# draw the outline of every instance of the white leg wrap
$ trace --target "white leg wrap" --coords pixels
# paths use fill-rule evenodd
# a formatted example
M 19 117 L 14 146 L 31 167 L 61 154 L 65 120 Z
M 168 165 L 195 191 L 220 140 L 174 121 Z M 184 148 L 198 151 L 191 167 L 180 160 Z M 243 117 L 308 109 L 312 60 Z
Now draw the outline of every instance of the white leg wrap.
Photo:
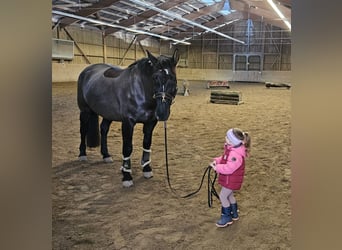
M 130 156 L 126 157 L 122 156 L 122 159 L 124 160 L 128 160 L 132 157 Z
M 146 161 L 144 164 L 141 165 L 143 169 L 146 165 L 147 165 L 151 163 L 151 160 Z
M 126 168 L 123 166 L 121 166 L 120 169 L 121 170 L 125 172 L 132 173 L 132 172 L 131 168 Z M 125 161 L 129 160 L 131 156 L 125 157 L 124 156 L 122 157 L 124 161 Z
M 148 179 L 149 178 L 153 177 L 153 175 L 152 171 L 148 172 L 143 172 L 143 176 Z M 151 163 L 151 159 L 149 157 L 149 160 L 145 161 L 147 162 L 141 163 L 141 167 L 143 168 Z M 143 152 L 146 153 L 151 153 L 152 151 L 151 149 L 147 149 L 143 148 Z
M 125 172 L 132 173 L 132 169 L 128 169 L 123 167 L 122 165 L 120 168 L 120 170 L 121 170 Z
M 153 151 L 151 149 L 147 149 L 143 148 L 143 151 L 146 152 L 151 153 Z

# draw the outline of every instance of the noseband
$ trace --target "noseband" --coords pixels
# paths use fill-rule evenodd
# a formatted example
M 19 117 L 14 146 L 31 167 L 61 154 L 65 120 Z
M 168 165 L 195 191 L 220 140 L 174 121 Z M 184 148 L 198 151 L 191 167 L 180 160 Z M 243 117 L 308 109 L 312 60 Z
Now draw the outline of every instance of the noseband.
M 167 102 L 165 101 L 170 100 L 171 104 L 171 106 L 174 102 L 174 96 L 166 92 L 165 91 L 165 86 L 163 83 L 162 87 L 162 91 L 160 92 L 156 92 L 153 96 L 154 99 L 159 98 L 163 99 L 162 100 L 162 102 Z M 166 69 L 162 69 L 159 71 L 163 71 L 165 72 L 168 77 L 169 75 L 169 71 Z M 171 79 L 171 77 L 168 78 Z
M 162 91 L 164 92 L 158 92 L 155 94 L 154 94 L 153 98 L 161 98 L 162 100 L 162 102 L 166 102 L 166 100 L 170 100 L 172 105 L 174 102 L 174 97 L 170 94 L 166 92 Z M 164 85 L 163 88 L 164 90 Z

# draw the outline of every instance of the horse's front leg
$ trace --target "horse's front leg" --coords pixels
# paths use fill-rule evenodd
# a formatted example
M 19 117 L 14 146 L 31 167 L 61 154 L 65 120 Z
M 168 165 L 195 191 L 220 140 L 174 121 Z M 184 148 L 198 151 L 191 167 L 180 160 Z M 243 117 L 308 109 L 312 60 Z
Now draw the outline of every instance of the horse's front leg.
M 123 146 L 122 150 L 123 154 L 123 162 L 121 168 L 120 168 L 123 175 L 123 180 L 122 178 L 123 186 L 125 187 L 129 187 L 133 185 L 133 179 L 131 175 L 132 171 L 131 166 L 131 161 L 130 159 L 133 148 L 132 143 L 133 132 L 135 124 L 134 122 L 130 121 L 123 121 L 122 124 L 122 132 Z
M 101 136 L 101 153 L 103 157 L 104 162 L 108 163 L 112 163 L 113 161 L 113 160 L 110 154 L 109 156 L 107 145 L 107 137 L 110 126 L 112 121 L 111 121 L 104 118 L 103 119 L 100 126 Z
M 143 151 L 142 155 L 141 164 L 143 170 L 143 174 L 145 178 L 149 178 L 153 177 L 152 169 L 150 163 L 151 165 L 151 156 L 150 158 L 151 152 L 152 136 L 154 128 L 157 124 L 157 120 L 148 123 L 144 123 L 143 130 L 144 135 L 143 144 Z

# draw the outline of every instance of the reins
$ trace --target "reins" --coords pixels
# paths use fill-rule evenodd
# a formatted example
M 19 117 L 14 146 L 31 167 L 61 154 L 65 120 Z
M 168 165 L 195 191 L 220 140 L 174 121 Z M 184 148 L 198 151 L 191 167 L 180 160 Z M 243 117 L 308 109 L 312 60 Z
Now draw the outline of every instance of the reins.
M 173 193 L 177 196 L 181 198 L 188 198 L 194 195 L 200 191 L 204 181 L 205 176 L 207 175 L 208 187 L 208 206 L 212 208 L 213 196 L 213 194 L 216 198 L 220 199 L 217 193 L 214 185 L 217 177 L 217 173 L 215 172 L 213 180 L 211 177 L 211 173 L 212 167 L 210 166 L 207 167 L 204 172 L 199 186 L 198 189 L 188 194 L 182 196 L 177 193 L 175 189 L 171 186 L 169 171 L 168 161 L 167 142 L 167 125 L 165 120 L 164 122 L 164 132 L 165 138 L 164 136 L 165 142 L 165 153 L 166 169 L 167 179 L 169 187 Z

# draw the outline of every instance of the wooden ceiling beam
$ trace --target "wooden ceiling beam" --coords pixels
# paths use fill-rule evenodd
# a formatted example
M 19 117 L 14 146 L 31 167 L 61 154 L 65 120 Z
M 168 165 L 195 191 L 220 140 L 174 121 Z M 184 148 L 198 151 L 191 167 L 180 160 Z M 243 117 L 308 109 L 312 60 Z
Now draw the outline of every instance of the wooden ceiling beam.
M 84 17 L 86 17 L 95 13 L 99 11 L 104 8 L 108 7 L 113 4 L 120 1 L 121 0 L 102 0 L 98 2 L 93 4 L 92 5 L 81 9 L 73 14 Z M 60 19 L 60 27 L 63 28 L 77 21 L 78 20 L 70 17 L 65 17 Z

